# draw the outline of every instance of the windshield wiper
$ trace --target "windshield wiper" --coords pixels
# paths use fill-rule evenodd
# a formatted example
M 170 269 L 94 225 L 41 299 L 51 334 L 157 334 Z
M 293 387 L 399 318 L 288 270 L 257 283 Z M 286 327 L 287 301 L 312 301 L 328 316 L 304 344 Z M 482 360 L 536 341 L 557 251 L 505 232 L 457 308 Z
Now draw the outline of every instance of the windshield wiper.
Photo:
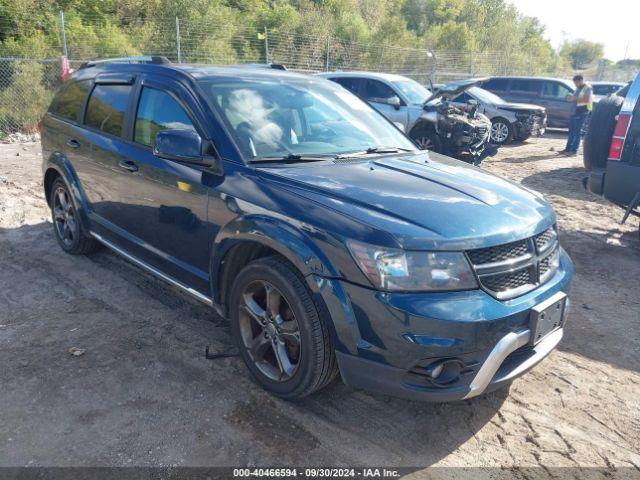
M 273 157 L 261 157 L 248 161 L 249 164 L 277 163 L 291 163 L 308 162 L 323 161 L 334 157 L 330 155 L 313 155 L 295 154 L 291 153 L 285 156 Z
M 413 152 L 414 150 L 408 148 L 398 147 L 378 146 L 380 147 L 371 147 L 365 150 L 361 151 L 352 152 L 339 155 L 334 158 L 341 159 L 361 156 L 375 154 L 399 153 L 402 152 Z

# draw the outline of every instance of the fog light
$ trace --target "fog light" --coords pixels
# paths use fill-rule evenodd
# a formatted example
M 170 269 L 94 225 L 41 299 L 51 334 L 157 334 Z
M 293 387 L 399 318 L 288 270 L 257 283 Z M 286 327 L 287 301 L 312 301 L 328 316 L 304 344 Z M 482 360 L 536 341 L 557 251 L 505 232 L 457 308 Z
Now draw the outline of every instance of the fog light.
M 427 374 L 431 379 L 433 383 L 440 385 L 444 385 L 453 383 L 459 380 L 461 370 L 464 368 L 464 364 L 458 359 L 447 359 L 445 360 L 441 360 L 433 363 L 426 368 Z
M 433 367 L 428 369 L 428 375 L 433 379 L 434 379 L 438 378 L 444 369 L 444 363 L 439 363 Z

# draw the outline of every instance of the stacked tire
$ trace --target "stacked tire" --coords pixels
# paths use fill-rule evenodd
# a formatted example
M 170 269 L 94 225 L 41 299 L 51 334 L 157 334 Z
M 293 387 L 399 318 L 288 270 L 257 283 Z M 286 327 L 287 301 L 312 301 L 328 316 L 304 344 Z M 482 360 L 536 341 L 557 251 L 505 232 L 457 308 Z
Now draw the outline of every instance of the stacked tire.
M 606 168 L 607 161 L 612 138 L 618 115 L 621 109 L 624 97 L 616 95 L 612 95 L 603 98 L 595 105 L 584 141 L 584 152 L 583 159 L 585 168 L 589 169 L 600 168 Z

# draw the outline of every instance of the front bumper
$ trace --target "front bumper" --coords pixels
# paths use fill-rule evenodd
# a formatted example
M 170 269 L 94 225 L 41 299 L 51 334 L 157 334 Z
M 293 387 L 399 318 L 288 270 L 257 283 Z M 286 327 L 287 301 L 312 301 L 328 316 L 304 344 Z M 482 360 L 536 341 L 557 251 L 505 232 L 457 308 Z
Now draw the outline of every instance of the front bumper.
M 516 140 L 520 140 L 528 138 L 532 136 L 542 136 L 546 132 L 547 124 L 546 116 L 543 118 L 531 117 L 525 121 L 519 120 L 514 123 L 514 137 Z
M 338 360 L 343 381 L 348 385 L 413 400 L 439 401 L 443 402 L 471 398 L 495 390 L 521 376 L 546 358 L 562 339 L 564 330 L 560 328 L 550 334 L 529 350 L 524 358 L 515 358 L 510 361 L 508 357 L 519 349 L 527 345 L 530 339 L 530 330 L 524 330 L 507 334 L 498 342 L 469 384 L 428 391 L 406 383 L 406 370 L 374 362 L 354 356 L 338 353 Z
M 394 396 L 431 401 L 448 401 L 470 398 L 497 388 L 520 376 L 544 359 L 559 343 L 563 334 L 563 328 L 555 330 L 533 347 L 529 341 L 531 333 L 530 314 L 532 308 L 569 290 L 573 269 L 570 259 L 563 250 L 561 257 L 561 265 L 554 277 L 533 291 L 512 300 L 500 301 L 479 290 L 459 292 L 406 294 L 383 293 L 344 282 L 339 282 L 345 298 L 334 306 L 348 312 L 347 319 L 334 310 L 330 312 L 337 336 L 337 358 L 343 382 L 351 386 Z M 424 374 L 433 365 L 445 360 L 458 362 L 461 366 L 459 378 L 445 384 L 434 384 Z

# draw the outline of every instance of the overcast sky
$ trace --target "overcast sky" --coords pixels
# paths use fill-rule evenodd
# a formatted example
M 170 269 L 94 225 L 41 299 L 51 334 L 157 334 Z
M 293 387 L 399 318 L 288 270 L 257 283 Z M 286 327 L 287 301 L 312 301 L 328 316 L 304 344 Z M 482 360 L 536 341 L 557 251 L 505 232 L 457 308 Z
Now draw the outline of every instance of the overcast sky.
M 507 0 L 512 3 L 524 14 L 537 17 L 546 26 L 545 35 L 556 49 L 562 42 L 564 38 L 569 39 L 581 38 L 603 44 L 605 49 L 605 57 L 615 61 L 623 59 L 628 45 L 627 58 L 640 58 L 640 38 L 638 34 L 640 18 L 640 0 Z

